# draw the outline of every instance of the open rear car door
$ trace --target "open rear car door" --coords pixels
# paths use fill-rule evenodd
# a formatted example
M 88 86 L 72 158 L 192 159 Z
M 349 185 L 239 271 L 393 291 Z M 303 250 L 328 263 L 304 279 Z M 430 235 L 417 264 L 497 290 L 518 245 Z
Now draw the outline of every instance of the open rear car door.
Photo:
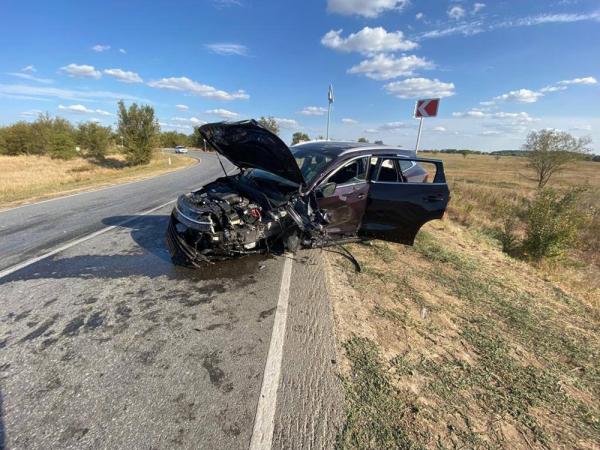
M 396 158 L 387 156 L 378 158 L 370 175 L 370 185 L 367 204 L 360 231 L 362 236 L 375 238 L 412 245 L 416 235 L 422 225 L 431 220 L 442 218 L 447 206 L 450 196 L 441 161 L 421 158 Z M 408 161 L 413 161 L 418 163 L 411 168 L 412 174 L 403 171 L 403 167 L 411 167 Z M 419 171 L 423 173 L 422 177 L 411 175 Z

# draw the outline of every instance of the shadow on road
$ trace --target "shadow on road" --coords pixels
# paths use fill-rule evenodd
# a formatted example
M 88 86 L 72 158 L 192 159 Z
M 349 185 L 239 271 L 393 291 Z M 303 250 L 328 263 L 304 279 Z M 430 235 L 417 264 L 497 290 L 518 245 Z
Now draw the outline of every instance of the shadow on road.
M 114 216 L 103 219 L 104 224 L 130 230 L 130 236 L 136 245 L 114 243 L 115 236 L 107 233 L 94 238 L 95 241 L 106 240 L 106 246 L 96 245 L 97 250 L 108 254 L 86 254 L 66 257 L 60 253 L 0 279 L 0 284 L 22 280 L 57 278 L 79 278 L 86 279 L 101 278 L 114 279 L 138 276 L 156 277 L 165 276 L 171 279 L 195 281 L 214 279 L 235 279 L 259 272 L 262 261 L 271 257 L 258 255 L 220 262 L 198 269 L 175 266 L 171 261 L 165 240 L 165 233 L 169 217 L 165 215 L 133 215 L 129 216 Z

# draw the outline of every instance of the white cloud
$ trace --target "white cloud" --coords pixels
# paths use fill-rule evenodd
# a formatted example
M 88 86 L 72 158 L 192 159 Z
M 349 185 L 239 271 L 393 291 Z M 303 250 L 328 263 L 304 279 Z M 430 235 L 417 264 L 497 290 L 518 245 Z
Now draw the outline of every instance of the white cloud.
M 458 20 L 462 19 L 466 14 L 466 13 L 465 9 L 461 6 L 460 5 L 457 5 L 450 7 L 447 12 L 447 14 L 451 19 Z
M 128 52 L 123 48 L 119 48 L 119 53 L 125 54 Z
M 195 117 L 183 118 L 185 117 L 173 117 L 171 120 L 178 122 L 189 123 L 187 124 L 196 125 L 202 125 L 208 122 L 202 120 Z
M 530 103 L 535 103 L 546 94 L 563 91 L 572 85 L 592 85 L 597 84 L 597 80 L 593 77 L 582 77 L 567 80 L 563 80 L 553 84 L 544 87 L 537 91 L 526 89 L 520 89 L 509 92 L 493 98 L 493 100 L 489 101 L 480 102 L 481 105 L 487 106 L 491 106 L 501 102 Z
M 98 114 L 104 116 L 109 116 L 113 115 L 110 112 L 99 109 L 90 109 L 85 106 L 80 104 L 76 104 L 67 106 L 60 104 L 57 109 L 67 111 L 71 113 L 86 114 Z
M 500 27 L 531 26 L 550 23 L 570 23 L 582 21 L 587 21 L 591 20 L 600 21 L 600 11 L 588 14 L 543 14 L 535 16 L 531 16 L 514 20 L 508 20 L 496 25 Z
M 66 66 L 61 67 L 60 71 L 66 72 L 69 76 L 73 77 L 82 78 L 90 78 L 99 79 L 101 76 L 101 72 L 95 69 L 94 66 L 88 65 L 80 65 L 72 63 Z
M 410 78 L 400 81 L 392 82 L 385 85 L 384 88 L 391 94 L 403 99 L 425 97 L 437 97 L 441 98 L 451 96 L 455 94 L 454 90 L 455 88 L 454 84 L 442 82 L 437 79 L 417 78 Z
M 534 103 L 538 101 L 544 94 L 540 92 L 533 91 L 528 89 L 518 89 L 501 95 L 493 98 L 498 101 L 512 102 L 519 103 Z
M 451 114 L 455 117 L 464 117 L 481 118 L 486 117 L 486 113 L 482 111 L 478 110 L 469 110 L 471 111 L 463 112 L 454 112 Z
M 593 21 L 600 22 L 600 11 L 588 14 L 545 14 L 514 19 L 504 20 L 504 21 L 486 24 L 480 19 L 470 22 L 444 28 L 431 30 L 418 36 L 418 39 L 438 38 L 452 35 L 461 34 L 465 36 L 470 36 L 487 31 L 491 31 L 502 28 L 509 28 L 535 26 L 551 23 L 570 23 L 584 21 Z
M 97 44 L 92 47 L 92 51 L 93 50 L 96 52 L 103 52 L 109 50 L 111 47 L 108 45 Z
M 377 131 L 393 131 L 391 132 L 402 130 L 409 128 L 413 128 L 413 126 L 409 124 L 407 124 L 403 122 L 397 121 L 399 122 L 391 122 L 385 123 L 381 125 L 377 128 Z
M 565 90 L 568 88 L 565 86 L 547 86 L 543 88 L 538 92 L 545 93 L 549 93 L 561 91 Z
M 20 116 L 27 117 L 33 117 L 37 118 L 39 115 L 43 113 L 43 111 L 38 109 L 34 109 L 30 110 L 24 111 L 20 113 Z
M 433 63 L 423 58 L 418 57 L 414 55 L 396 57 L 392 55 L 378 54 L 369 59 L 361 61 L 359 64 L 349 69 L 347 73 L 356 74 L 365 74 L 367 77 L 378 80 L 386 80 L 403 76 L 412 76 L 416 70 L 423 69 L 431 69 L 435 67 Z
M 239 0 L 212 0 L 213 5 L 219 9 L 224 8 L 236 6 L 241 6 L 244 4 Z
M 228 43 L 215 43 L 211 44 L 206 44 L 205 47 L 209 49 L 211 52 L 222 55 L 228 55 L 247 56 L 248 50 L 246 46 L 240 44 Z
M 328 11 L 344 15 L 358 15 L 369 18 L 373 18 L 388 10 L 402 10 L 409 2 L 409 0 L 327 0 L 327 7 Z
M 140 83 L 144 81 L 137 73 L 129 71 L 125 71 L 121 69 L 117 68 L 111 69 L 104 69 L 104 74 L 111 76 L 117 79 L 122 82 L 129 83 Z
M 563 80 L 558 82 L 558 84 L 563 85 L 572 85 L 576 84 L 591 85 L 597 84 L 597 80 L 593 77 L 585 77 L 583 78 L 577 78 L 569 80 Z
M 219 109 L 215 109 L 207 110 L 206 113 L 209 114 L 218 116 L 224 119 L 231 119 L 239 117 L 239 114 L 235 112 L 220 108 Z
M 420 12 L 415 15 L 416 20 L 422 20 L 424 17 L 424 13 Z
M 432 130 L 432 131 L 437 132 L 445 132 L 448 130 L 445 127 L 441 126 L 435 126 Z
M 302 109 L 304 110 L 299 111 L 299 114 L 301 114 L 309 116 L 320 116 L 324 115 L 327 111 L 327 108 L 314 106 L 309 106 Z
M 176 107 L 176 108 L 180 110 L 185 111 L 189 110 L 189 107 L 187 105 L 183 104 L 178 104 L 174 106 Z
M 327 47 L 338 51 L 347 52 L 358 52 L 367 54 L 380 52 L 405 51 L 418 47 L 418 44 L 406 39 L 402 31 L 388 32 L 382 27 L 371 28 L 365 27 L 356 33 L 352 33 L 345 38 L 341 36 L 342 30 L 332 30 L 326 33 L 321 40 L 322 44 Z
M 126 94 L 107 91 L 100 91 L 80 90 L 35 86 L 18 84 L 14 85 L 0 84 L 0 95 L 38 100 L 46 100 L 44 97 L 58 98 L 67 100 L 80 101 L 110 101 L 111 103 L 120 100 L 124 100 L 151 103 L 150 100 Z
M 350 118 L 342 118 L 341 122 L 348 124 L 357 124 L 358 122 L 357 120 Z
M 298 128 L 299 126 L 298 122 L 296 120 L 284 118 L 280 118 L 274 117 L 274 119 L 281 128 Z
M 172 77 L 148 82 L 148 85 L 155 88 L 187 92 L 191 94 L 214 99 L 223 100 L 236 100 L 240 99 L 245 100 L 249 99 L 249 95 L 245 91 L 241 90 L 231 93 L 221 90 L 220 90 L 208 85 L 201 84 L 186 77 Z
M 180 131 L 189 131 L 192 129 L 192 125 L 176 124 L 163 122 L 159 122 L 159 126 L 161 127 L 161 130 L 164 129 Z
M 27 65 L 21 69 L 21 72 L 32 73 L 38 72 L 34 65 Z
M 470 36 L 478 34 L 487 31 L 482 21 L 474 21 L 476 22 L 466 23 L 441 29 L 436 29 L 423 33 L 419 35 L 419 39 L 425 39 L 438 38 L 457 34 L 461 34 L 465 36 Z
M 531 117 L 528 113 L 524 112 L 519 112 L 515 113 L 511 112 L 497 112 L 495 113 L 490 113 L 489 117 L 496 119 L 506 119 L 522 123 L 528 123 L 538 121 L 538 119 Z
M 20 78 L 33 81 L 40 83 L 46 84 L 50 84 L 54 82 L 54 80 L 46 78 L 42 78 L 34 76 L 29 73 L 15 72 L 11 72 L 6 74 Z
M 454 112 L 452 117 L 459 117 L 468 120 L 474 120 L 478 122 L 477 126 L 469 124 L 470 129 L 477 129 L 479 126 L 485 130 L 478 133 L 481 136 L 493 136 L 503 134 L 512 135 L 524 133 L 529 130 L 532 124 L 540 121 L 540 119 L 531 116 L 525 112 L 489 112 L 476 109 L 464 112 Z
M 476 14 L 484 8 L 486 7 L 486 4 L 484 3 L 474 3 L 473 6 L 472 13 L 475 14 Z
M 539 121 L 539 119 L 532 117 L 526 112 L 487 112 L 477 109 L 473 109 L 465 112 L 456 112 L 452 113 L 452 117 L 482 119 L 488 119 L 503 122 L 510 126 L 521 126 Z

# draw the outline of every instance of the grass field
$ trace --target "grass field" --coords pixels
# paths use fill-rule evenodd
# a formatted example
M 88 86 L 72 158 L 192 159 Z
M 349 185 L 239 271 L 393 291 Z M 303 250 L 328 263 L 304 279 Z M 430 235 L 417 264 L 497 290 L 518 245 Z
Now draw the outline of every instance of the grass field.
M 506 157 L 435 155 L 444 159 L 453 197 L 447 218 L 425 225 L 413 248 L 374 240 L 371 245 L 355 244 L 347 247 L 362 264 L 364 272 L 356 274 L 352 265 L 340 256 L 328 254 L 328 271 L 346 399 L 346 422 L 338 437 L 339 448 L 511 448 L 571 448 L 594 449 L 600 440 L 600 270 L 592 249 L 582 243 L 558 261 L 534 263 L 505 254 L 492 231 L 499 223 L 497 205 L 506 200 L 515 201 L 532 195 L 535 188 L 522 158 Z M 560 190 L 581 182 L 590 185 L 584 201 L 598 209 L 600 182 L 597 163 L 578 163 L 550 183 Z
M 526 199 L 532 198 L 536 189 L 536 184 L 532 178 L 533 173 L 526 167 L 526 160 L 521 157 L 496 157 L 484 155 L 471 155 L 464 159 L 461 155 L 439 154 L 423 154 L 444 160 L 445 169 L 452 196 L 448 211 L 448 218 L 470 229 L 475 229 L 496 237 L 501 228 L 504 217 L 511 212 L 506 207 L 511 205 L 518 206 Z M 586 211 L 588 219 L 579 239 L 562 259 L 543 261 L 538 266 L 545 276 L 572 289 L 600 309 L 600 302 L 598 298 L 600 290 L 600 163 L 587 161 L 570 164 L 550 180 L 548 186 L 560 191 L 578 186 L 585 187 L 586 191 L 582 194 L 580 208 Z M 516 222 L 516 234 L 523 233 L 524 223 Z
M 195 163 L 195 159 L 185 156 L 156 152 L 150 164 L 143 166 L 128 167 L 124 165 L 123 158 L 119 155 L 110 155 L 103 164 L 99 165 L 82 158 L 76 158 L 68 161 L 52 159 L 45 156 L 0 156 L 0 207 L 5 207 L 65 194 L 89 188 L 114 184 L 148 177 L 175 170 Z

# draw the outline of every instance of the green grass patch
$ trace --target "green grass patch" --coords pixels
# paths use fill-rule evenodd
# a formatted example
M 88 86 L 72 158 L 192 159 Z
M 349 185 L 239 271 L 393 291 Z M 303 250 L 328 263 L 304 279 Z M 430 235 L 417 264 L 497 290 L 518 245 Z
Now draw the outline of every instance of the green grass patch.
M 412 417 L 416 412 L 414 407 L 404 401 L 397 390 L 392 384 L 389 374 L 385 367 L 376 344 L 368 338 L 353 337 L 343 345 L 351 365 L 351 374 L 344 382 L 347 406 L 345 424 L 337 438 L 337 448 L 344 449 L 422 449 L 408 436 L 407 431 Z

